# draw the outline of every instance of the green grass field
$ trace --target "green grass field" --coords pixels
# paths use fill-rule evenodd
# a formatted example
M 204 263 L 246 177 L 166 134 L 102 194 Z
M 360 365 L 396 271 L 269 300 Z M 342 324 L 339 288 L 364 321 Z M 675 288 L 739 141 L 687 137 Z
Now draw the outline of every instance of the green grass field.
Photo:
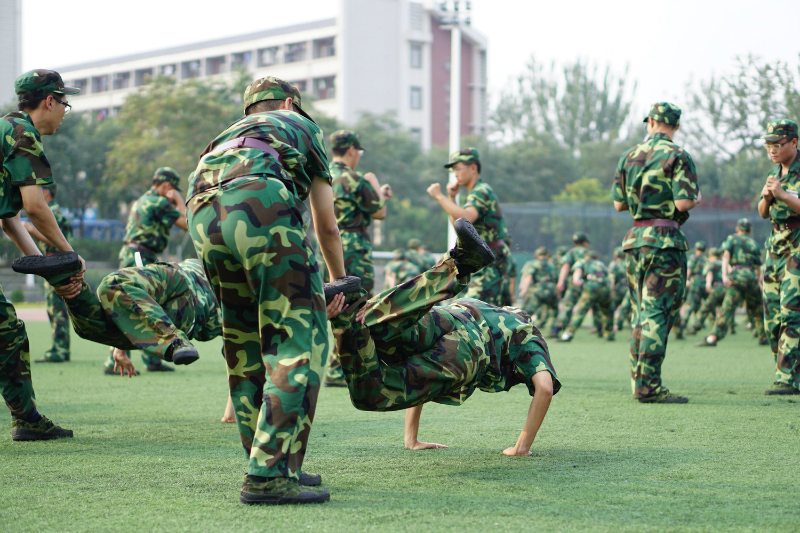
M 33 374 L 41 412 L 75 431 L 75 439 L 49 442 L 13 443 L 7 428 L 0 438 L 0 531 L 456 531 L 579 531 L 608 532 L 741 531 L 800 531 L 800 507 L 797 502 L 797 460 L 800 449 L 800 400 L 764 396 L 773 376 L 771 353 L 740 327 L 738 335 L 726 338 L 717 349 L 693 349 L 693 340 L 671 342 L 664 372 L 666 386 L 691 398 L 688 405 L 642 405 L 630 399 L 627 338 L 610 344 L 582 331 L 570 345 L 551 343 L 552 359 L 563 383 L 533 447 L 533 457 L 509 459 L 499 451 L 514 444 L 531 400 L 522 386 L 501 394 L 476 393 L 463 407 L 425 406 L 419 438 L 449 445 L 450 449 L 413 452 L 402 448 L 403 413 L 361 413 L 352 407 L 345 389 L 322 389 L 304 470 L 321 474 L 332 501 L 321 506 L 247 507 L 238 503 L 239 488 L 246 462 L 235 427 L 220 422 L 228 391 L 218 341 L 201 345 L 201 360 L 170 375 L 144 373 L 134 380 L 101 375 L 106 348 L 73 337 L 73 362 L 60 365 L 34 365 Z M 28 323 L 33 358 L 40 356 L 50 341 L 47 323 Z

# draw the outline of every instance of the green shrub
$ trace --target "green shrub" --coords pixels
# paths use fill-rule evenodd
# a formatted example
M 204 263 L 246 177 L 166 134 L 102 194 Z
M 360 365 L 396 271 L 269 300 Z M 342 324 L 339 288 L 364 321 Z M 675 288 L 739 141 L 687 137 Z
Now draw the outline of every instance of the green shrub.
M 12 303 L 16 304 L 24 302 L 25 300 L 24 292 L 20 289 L 16 289 L 12 291 L 10 296 Z

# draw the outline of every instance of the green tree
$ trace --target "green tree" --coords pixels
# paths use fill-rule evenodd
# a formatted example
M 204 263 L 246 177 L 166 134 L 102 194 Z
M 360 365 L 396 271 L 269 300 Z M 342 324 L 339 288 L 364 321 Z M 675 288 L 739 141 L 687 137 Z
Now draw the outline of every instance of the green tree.
M 552 197 L 553 201 L 560 202 L 583 202 L 602 203 L 606 204 L 610 202 L 609 190 L 596 178 L 582 178 L 574 182 L 566 184 L 563 191 Z

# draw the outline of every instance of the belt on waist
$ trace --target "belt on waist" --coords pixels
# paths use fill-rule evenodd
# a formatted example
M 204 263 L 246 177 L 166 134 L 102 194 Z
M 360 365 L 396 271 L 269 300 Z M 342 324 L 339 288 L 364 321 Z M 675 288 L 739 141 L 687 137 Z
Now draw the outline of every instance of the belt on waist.
M 487 246 L 492 249 L 501 249 L 505 241 L 501 239 L 488 243 L 487 242 Z
M 651 219 L 649 220 L 634 220 L 634 227 L 671 227 L 676 229 L 680 229 L 680 224 L 676 221 L 665 219 Z
M 800 221 L 788 221 L 783 223 L 773 224 L 773 229 L 777 231 L 792 230 L 800 229 Z
M 129 248 L 137 250 L 141 252 L 146 252 L 154 254 L 158 254 L 155 251 L 143 245 L 134 243 L 128 243 L 125 245 Z

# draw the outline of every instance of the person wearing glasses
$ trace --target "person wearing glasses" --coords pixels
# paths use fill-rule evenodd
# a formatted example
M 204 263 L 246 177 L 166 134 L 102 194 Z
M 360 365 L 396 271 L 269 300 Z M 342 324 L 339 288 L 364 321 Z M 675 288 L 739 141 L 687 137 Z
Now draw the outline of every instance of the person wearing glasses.
M 367 230 L 373 220 L 385 220 L 387 210 L 386 201 L 393 193 L 389 184 L 380 185 L 376 175 L 371 172 L 364 174 L 355 170 L 359 163 L 364 151 L 357 134 L 347 130 L 339 130 L 330 135 L 330 144 L 333 156 L 329 169 L 331 174 L 336 220 L 340 231 L 346 275 L 361 277 L 363 287 L 371 296 L 374 290 L 374 267 L 372 257 L 372 243 Z M 324 382 L 325 386 L 346 386 L 336 351 L 332 350 Z M 324 279 L 328 279 L 326 269 Z
M 775 165 L 762 190 L 758 211 L 761 217 L 771 221 L 773 229 L 765 244 L 767 250 L 763 283 L 765 329 L 776 363 L 776 379 L 771 388 L 764 392 L 769 395 L 800 394 L 800 349 L 798 345 L 800 333 L 800 288 L 800 267 L 800 198 L 800 155 L 797 150 L 798 140 L 798 126 L 796 122 L 784 119 L 771 122 L 767 125 L 767 133 L 762 137 L 766 142 L 765 147 L 770 158 Z
M 18 97 L 18 111 L 7 114 L 0 121 L 0 150 L 3 162 L 0 172 L 2 191 L 0 198 L 0 226 L 23 254 L 41 256 L 40 251 L 20 220 L 19 213 L 23 208 L 35 229 L 49 241 L 58 252 L 73 252 L 72 248 L 63 234 L 42 192 L 42 188 L 54 183 L 50 164 L 44 152 L 41 135 L 54 135 L 70 108 L 66 96 L 79 93 L 79 88 L 65 86 L 58 72 L 49 70 L 37 69 L 22 74 L 15 82 L 15 91 Z M 73 431 L 56 425 L 37 411 L 32 383 L 28 339 L 24 324 L 17 316 L 14 307 L 5 297 L 0 288 L 0 389 L 6 404 L 12 413 L 12 440 L 43 440 L 73 437 Z M 66 285 L 79 286 L 82 282 L 85 263 L 80 258 L 81 268 Z

